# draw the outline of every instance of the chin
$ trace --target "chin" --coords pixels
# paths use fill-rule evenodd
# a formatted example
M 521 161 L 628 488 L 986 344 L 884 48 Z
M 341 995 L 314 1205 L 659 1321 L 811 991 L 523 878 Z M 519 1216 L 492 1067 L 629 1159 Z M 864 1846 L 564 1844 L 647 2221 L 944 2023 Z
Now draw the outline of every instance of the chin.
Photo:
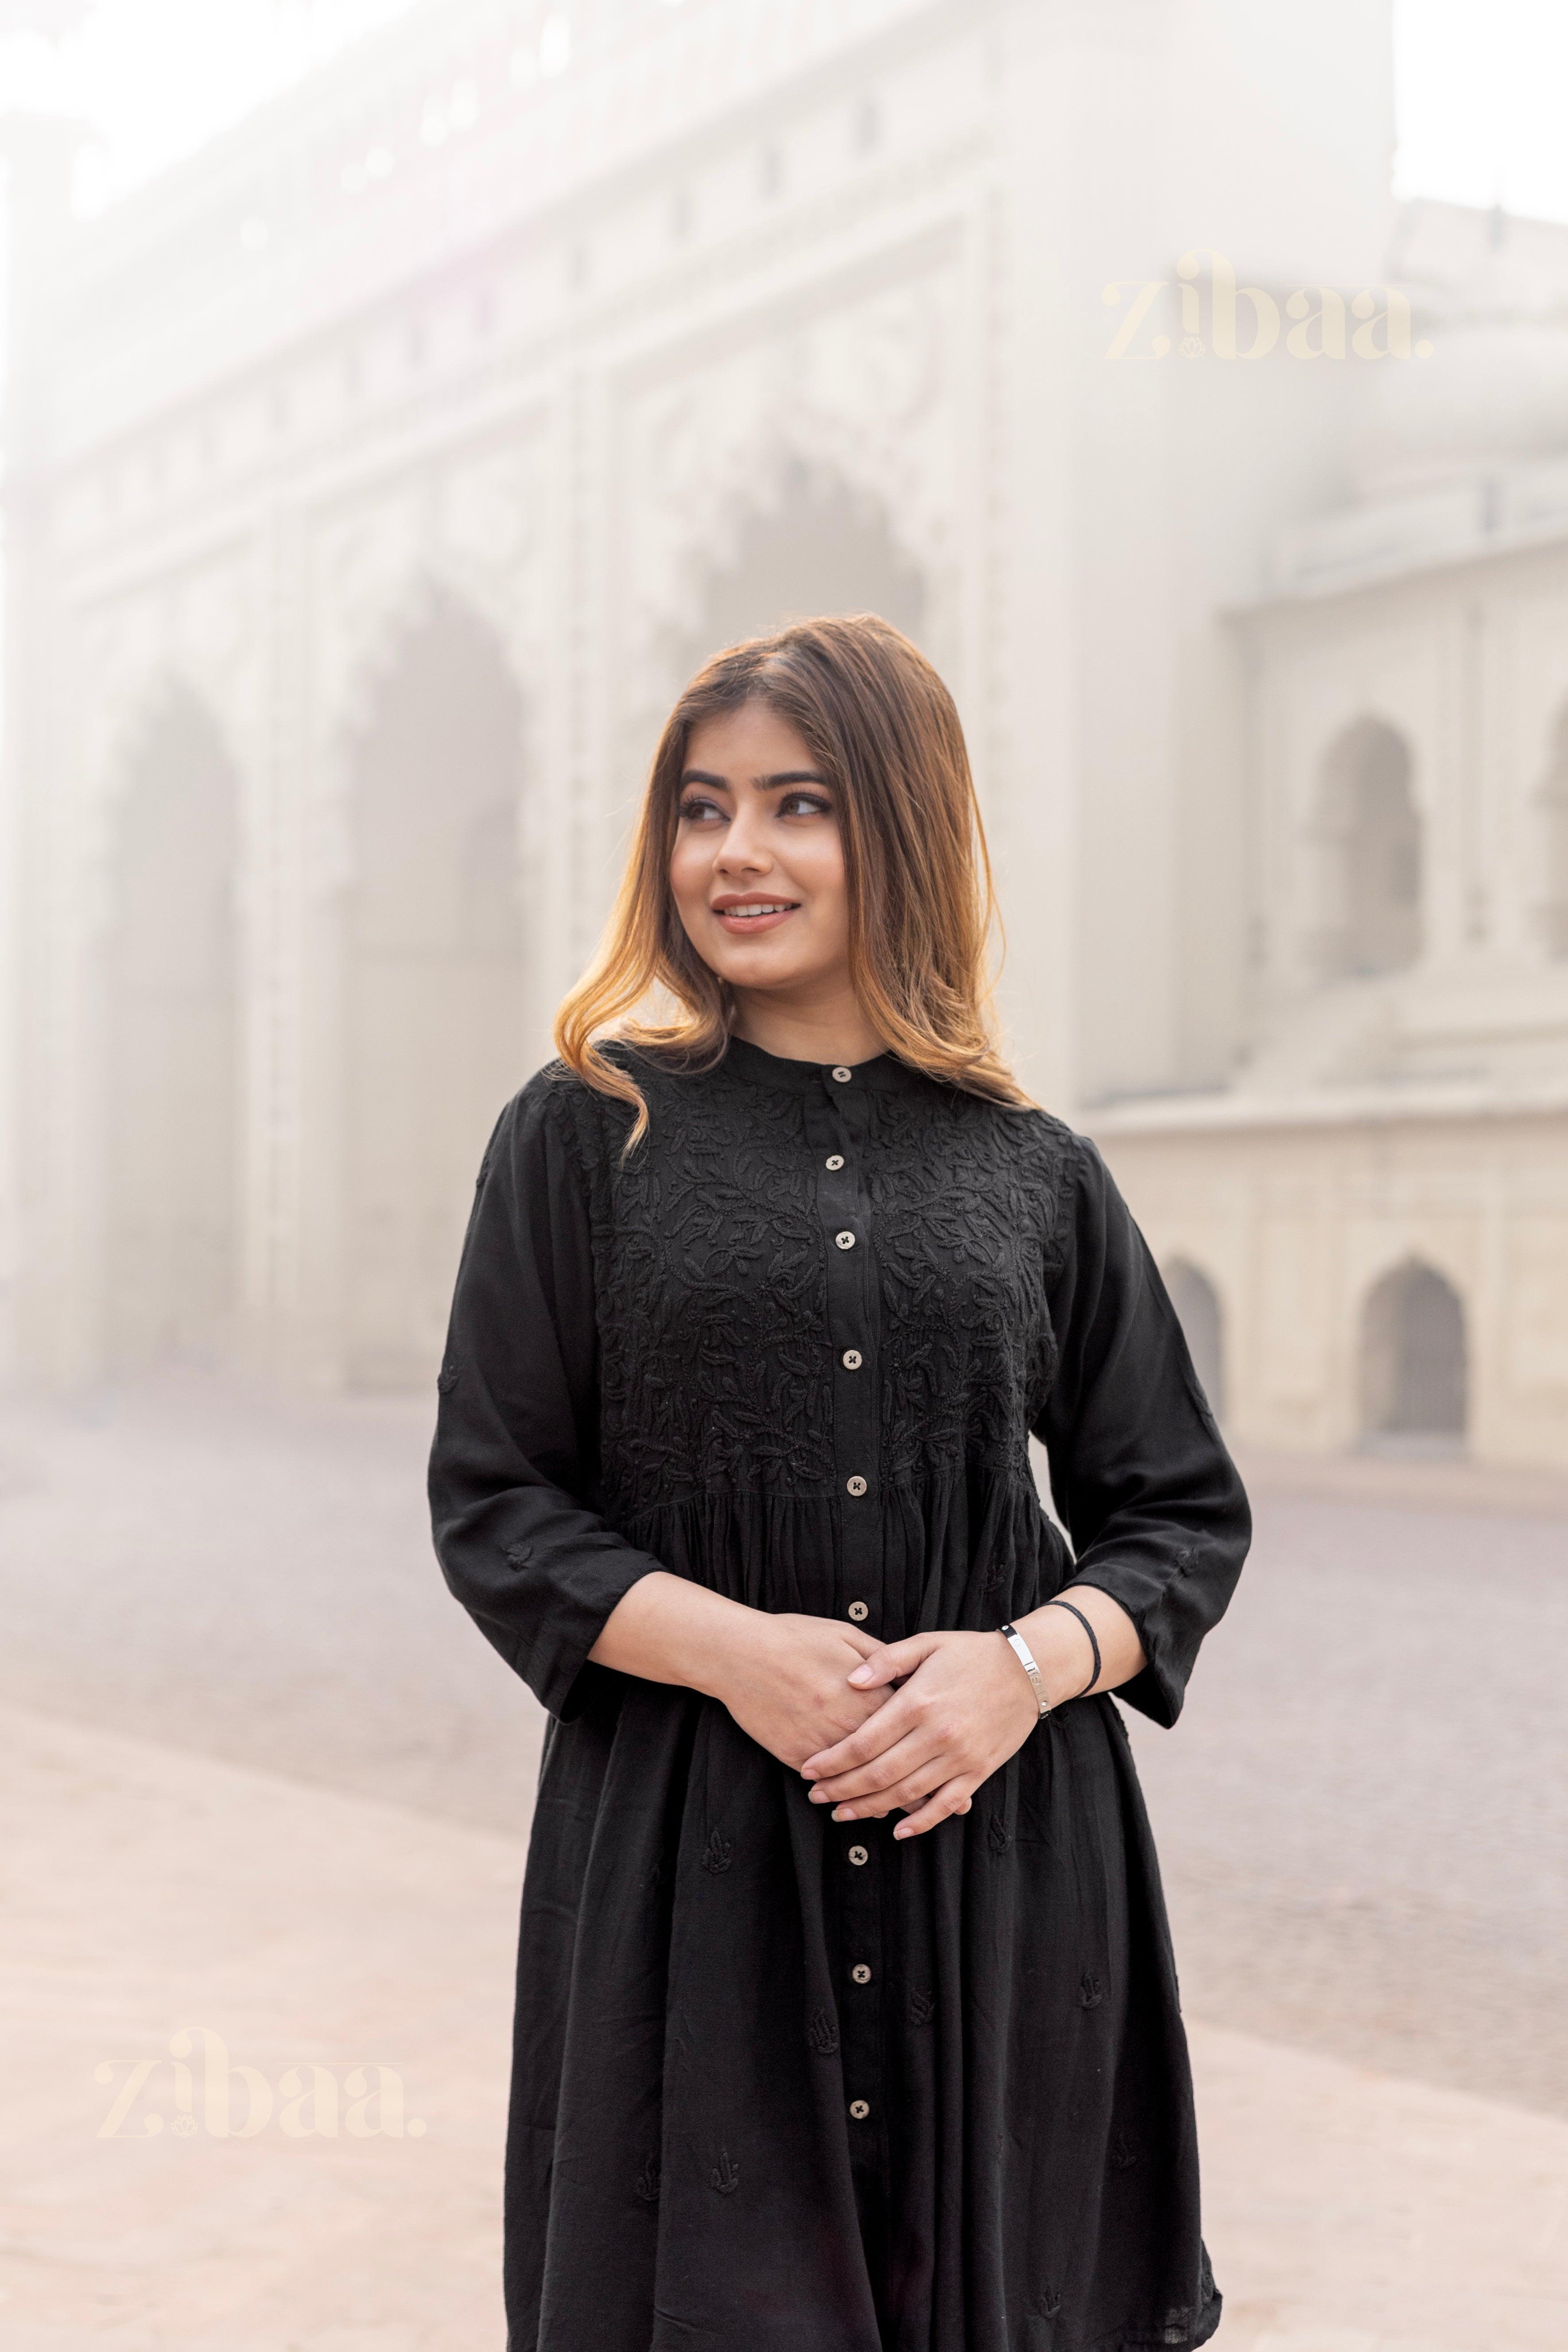
M 721 977 L 749 983 L 766 976 L 793 976 L 801 960 L 775 938 L 763 938 L 752 941 L 738 940 L 716 927 L 703 947 L 704 959 Z
M 734 987 L 753 990 L 784 989 L 797 985 L 811 975 L 788 966 L 774 965 L 761 958 L 742 955 L 725 959 L 713 966 L 720 977 Z

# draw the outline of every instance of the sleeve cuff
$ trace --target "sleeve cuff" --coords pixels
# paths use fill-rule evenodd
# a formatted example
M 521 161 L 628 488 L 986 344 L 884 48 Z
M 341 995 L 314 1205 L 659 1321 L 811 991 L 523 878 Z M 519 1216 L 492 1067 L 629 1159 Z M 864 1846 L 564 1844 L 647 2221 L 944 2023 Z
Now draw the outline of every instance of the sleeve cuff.
M 619 1601 L 644 1575 L 662 1566 L 657 1559 L 607 1537 L 600 1549 L 575 1545 L 570 1596 L 559 1595 L 528 1638 L 515 1643 L 511 1663 L 548 1712 L 563 1721 L 574 1719 L 589 1701 L 599 1669 L 590 1663 L 589 1654 Z M 544 1566 L 547 1547 L 538 1538 L 523 1538 L 507 1549 L 508 1567 L 525 1575 Z

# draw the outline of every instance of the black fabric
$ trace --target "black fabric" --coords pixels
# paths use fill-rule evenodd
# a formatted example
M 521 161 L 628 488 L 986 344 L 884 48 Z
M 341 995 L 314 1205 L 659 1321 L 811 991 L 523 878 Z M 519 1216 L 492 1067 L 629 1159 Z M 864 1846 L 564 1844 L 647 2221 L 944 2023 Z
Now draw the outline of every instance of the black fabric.
M 1021 1617 L 1073 1578 L 1112 1593 L 1137 1623 L 1149 1664 L 1121 1696 L 1172 1723 L 1201 1640 L 1226 1605 L 1248 1542 L 1248 1511 L 1149 1255 L 1095 1148 L 1045 1114 L 987 1105 L 880 1056 L 841 1079 L 736 1042 L 715 1071 L 682 1076 L 637 1059 L 652 1131 L 623 1159 L 630 1112 L 554 1067 L 504 1110 L 485 1157 L 456 1289 L 429 1478 L 437 1549 L 451 1588 L 551 1712 L 522 1903 L 506 2200 L 505 2287 L 514 2352 L 1096 2352 L 1206 2341 L 1220 2310 L 1199 2237 L 1197 2158 L 1188 2066 L 1158 1872 L 1121 1716 L 1105 1696 L 1058 1706 L 959 1817 L 909 1843 L 878 1822 L 840 1825 L 713 1700 L 607 1672 L 586 1656 L 616 1601 L 657 1565 L 759 1607 L 841 1617 L 857 1601 L 879 1637 Z M 1035 1496 L 1029 1433 L 1042 1438 L 1074 1557 Z

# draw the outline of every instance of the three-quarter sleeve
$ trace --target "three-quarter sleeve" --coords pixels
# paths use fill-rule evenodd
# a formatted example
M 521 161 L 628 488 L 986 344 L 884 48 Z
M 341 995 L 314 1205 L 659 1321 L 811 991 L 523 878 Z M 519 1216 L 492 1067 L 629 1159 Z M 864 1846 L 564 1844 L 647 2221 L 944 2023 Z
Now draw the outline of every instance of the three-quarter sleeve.
M 1182 1328 L 1144 1240 L 1095 1146 L 1079 1138 L 1059 1265 L 1047 1294 L 1058 1352 L 1054 1381 L 1035 1433 L 1047 1449 L 1054 1501 L 1078 1555 L 1073 1580 L 1105 1591 L 1125 1609 L 1141 1636 L 1147 1666 L 1118 1694 L 1163 1725 L 1174 1722 L 1200 1643 L 1229 1602 L 1249 1544 L 1250 1517 L 1247 1497 L 1194 1371 Z
M 486 1635 L 555 1717 L 577 1714 L 596 1668 L 584 1663 L 607 1617 L 632 1583 L 660 1563 L 620 1538 L 598 1512 L 597 1346 L 591 1224 L 584 1174 L 567 1140 L 558 1080 L 542 1073 L 503 1110 L 485 1154 L 460 1261 L 442 1371 L 428 1484 L 435 1546 L 447 1583 Z

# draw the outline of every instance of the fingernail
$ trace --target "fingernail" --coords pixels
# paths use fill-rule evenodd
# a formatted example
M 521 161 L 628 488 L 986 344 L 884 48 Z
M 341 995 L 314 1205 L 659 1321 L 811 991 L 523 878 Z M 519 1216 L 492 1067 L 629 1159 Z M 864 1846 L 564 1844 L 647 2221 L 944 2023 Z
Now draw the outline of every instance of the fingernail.
M 820 1788 L 813 1787 L 809 1792 L 809 1801 L 814 1803 L 820 1804 L 828 1801 L 826 1790 Z
M 836 1822 L 846 1822 L 853 1820 L 857 1817 L 851 1808 L 845 1806 L 841 1806 L 835 1811 L 833 1818 Z

